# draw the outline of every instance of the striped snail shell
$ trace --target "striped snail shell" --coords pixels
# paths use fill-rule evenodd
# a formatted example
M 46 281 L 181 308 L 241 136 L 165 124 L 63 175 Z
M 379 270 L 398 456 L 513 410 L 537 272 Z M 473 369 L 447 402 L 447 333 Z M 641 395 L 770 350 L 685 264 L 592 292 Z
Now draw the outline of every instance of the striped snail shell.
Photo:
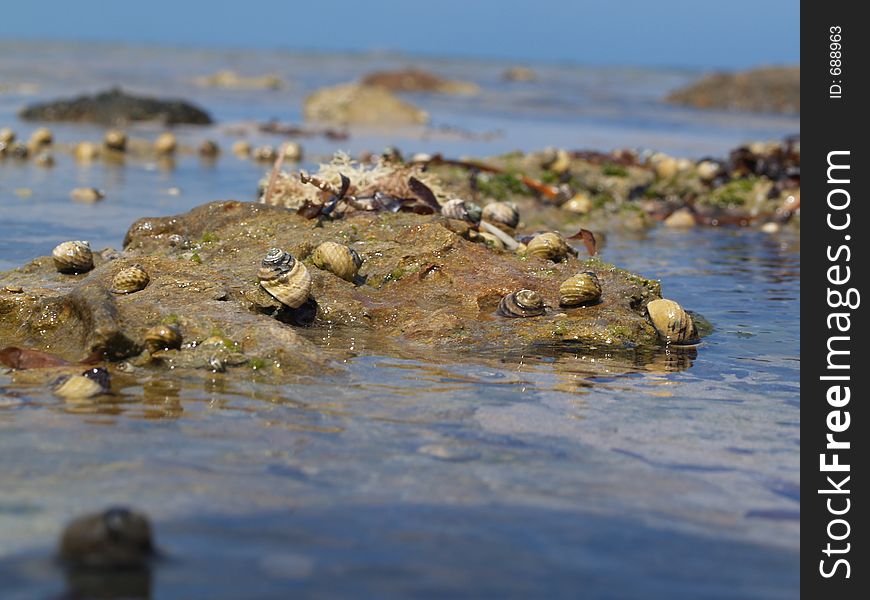
M 519 222 L 519 212 L 513 204 L 502 202 L 493 202 L 486 205 L 482 210 L 481 219 L 491 223 L 508 229 L 512 229 L 516 228 Z
M 459 198 L 454 198 L 446 202 L 441 208 L 442 215 L 448 218 L 465 221 L 473 223 L 478 223 L 481 219 L 481 208 L 475 204 Z
M 590 271 L 589 272 L 579 273 L 570 277 L 562 283 L 559 290 L 560 298 L 560 305 L 566 307 L 580 306 L 597 302 L 601 298 L 602 289 L 596 274 Z
M 558 262 L 566 258 L 571 253 L 571 249 L 563 237 L 558 232 L 547 232 L 534 236 L 528 243 L 526 249 L 527 254 L 541 258 Z
M 261 286 L 271 295 L 283 304 L 291 308 L 298 308 L 308 300 L 311 287 L 311 278 L 305 266 L 289 253 L 277 248 L 271 248 L 263 260 L 257 275 Z
M 497 313 L 501 316 L 514 318 L 517 317 L 532 317 L 544 314 L 544 303 L 542 298 L 537 292 L 526 289 L 508 294 L 503 297 L 498 306 Z
M 53 259 L 56 269 L 62 273 L 79 273 L 86 272 L 94 268 L 93 255 L 88 241 L 68 241 L 60 244 L 53 249 L 52 254 Z
M 150 277 L 142 265 L 138 264 L 134 264 L 119 271 L 114 277 L 112 281 L 111 292 L 118 294 L 127 294 L 139 291 L 145 288 L 150 281 Z
M 123 152 L 126 150 L 128 138 L 126 133 L 122 130 L 117 129 L 113 129 L 106 132 L 104 138 L 104 144 L 108 149 Z
M 104 368 L 100 367 L 90 369 L 79 375 L 73 375 L 62 378 L 55 384 L 54 391 L 55 394 L 64 398 L 75 399 L 88 398 L 107 393 L 109 390 L 109 372 Z
M 681 344 L 688 344 L 696 342 L 698 337 L 695 325 L 690 315 L 675 301 L 664 299 L 657 299 L 648 303 L 647 309 L 651 322 L 661 338 L 668 343 Z
M 144 338 L 144 346 L 151 354 L 160 350 L 176 349 L 180 348 L 182 341 L 182 337 L 179 328 L 173 325 L 161 324 L 149 328 L 145 333 Z
M 314 251 L 312 255 L 312 261 L 318 268 L 329 271 L 341 278 L 352 282 L 362 264 L 363 260 L 353 248 L 334 242 L 328 241 L 320 244 Z

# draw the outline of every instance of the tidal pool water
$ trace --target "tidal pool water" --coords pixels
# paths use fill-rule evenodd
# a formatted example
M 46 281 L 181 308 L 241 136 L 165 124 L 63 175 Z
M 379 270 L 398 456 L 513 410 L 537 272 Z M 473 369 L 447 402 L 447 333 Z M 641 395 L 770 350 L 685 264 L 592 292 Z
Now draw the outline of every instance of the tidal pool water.
M 731 228 L 678 231 L 658 228 L 642 235 L 610 234 L 601 258 L 662 282 L 665 294 L 711 321 L 715 331 L 695 350 L 613 352 L 603 348 L 534 348 L 524 355 L 490 355 L 458 361 L 454 356 L 395 354 L 384 340 L 349 338 L 338 331 L 308 330 L 326 351 L 349 355 L 334 374 L 274 384 L 250 370 L 124 380 L 114 403 L 72 406 L 0 370 L 0 598 L 55 598 L 64 591 L 111 591 L 113 583 L 69 577 L 51 561 L 58 534 L 70 517 L 116 504 L 136 506 L 151 515 L 165 559 L 124 583 L 141 596 L 159 598 L 365 597 L 473 595 L 494 597 L 693 598 L 794 598 L 799 592 L 799 387 L 800 239 L 797 230 L 772 235 Z M 423 61 L 388 55 L 336 56 L 0 43 L 0 82 L 16 85 L 0 95 L 0 121 L 25 135 L 36 126 L 18 121 L 14 114 L 25 103 L 121 83 L 135 90 L 189 97 L 213 111 L 217 126 L 176 131 L 183 143 L 215 138 L 227 146 L 233 124 L 272 118 L 298 123 L 305 92 L 376 68 L 414 64 L 483 85 L 478 98 L 412 96 L 441 124 L 482 136 L 473 139 L 446 129 L 403 134 L 353 133 L 347 141 L 301 140 L 313 162 L 340 147 L 353 152 L 396 144 L 403 150 L 484 156 L 511 149 L 651 147 L 689 156 L 720 155 L 743 140 L 773 138 L 800 130 L 797 119 L 689 111 L 661 105 L 655 99 L 698 74 L 692 72 L 540 66 L 541 82 L 511 86 L 500 81 L 501 63 Z M 10 160 L 0 162 L 0 271 L 47 253 L 61 239 L 89 239 L 95 247 L 119 246 L 127 227 L 136 217 L 180 213 L 204 201 L 252 198 L 266 167 L 223 154 L 214 164 L 183 155 L 170 170 L 148 162 L 82 167 L 60 153 L 52 170 Z M 188 83 L 189 78 L 229 67 L 248 75 L 275 72 L 292 82 L 290 89 L 271 92 L 204 90 Z M 101 138 L 102 128 L 58 124 L 52 127 L 60 141 Z M 89 206 L 69 200 L 69 190 L 87 184 L 107 190 L 107 200 Z M 157 130 L 140 125 L 130 133 L 147 137 Z M 278 143 L 281 139 L 257 133 L 252 141 Z

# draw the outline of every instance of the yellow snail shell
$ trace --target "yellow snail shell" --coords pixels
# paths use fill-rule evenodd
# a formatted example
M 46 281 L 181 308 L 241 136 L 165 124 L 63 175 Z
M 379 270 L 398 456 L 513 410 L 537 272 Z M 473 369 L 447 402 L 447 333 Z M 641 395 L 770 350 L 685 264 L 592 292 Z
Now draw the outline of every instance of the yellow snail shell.
M 157 154 L 164 155 L 169 155 L 174 153 L 177 148 L 177 141 L 175 135 L 169 132 L 166 132 L 159 135 L 154 142 L 154 149 Z
M 677 303 L 671 300 L 663 299 L 657 299 L 648 303 L 647 309 L 651 322 L 661 338 L 668 343 L 682 344 L 697 342 L 697 331 L 691 316 Z
M 486 231 L 481 231 L 476 234 L 476 238 L 472 240 L 482 243 L 491 248 L 497 250 L 505 250 L 505 244 L 500 238 L 493 234 Z
M 339 243 L 328 241 L 319 245 L 314 251 L 312 255 L 312 261 L 318 268 L 329 271 L 341 278 L 349 281 L 353 281 L 359 269 L 362 265 L 362 259 L 354 249 Z
M 541 258 L 558 262 L 566 258 L 570 254 L 571 250 L 564 238 L 558 232 L 548 232 L 537 235 L 528 242 L 526 249 L 527 254 Z
M 81 141 L 75 147 L 74 152 L 74 156 L 77 161 L 86 163 L 94 160 L 99 156 L 100 150 L 97 144 L 87 141 Z
M 277 248 L 271 248 L 263 260 L 258 273 L 258 279 L 263 289 L 283 304 L 291 308 L 297 308 L 304 304 L 309 298 L 311 286 L 311 278 L 305 266 L 289 253 Z
M 53 140 L 53 133 L 48 129 L 43 127 L 35 130 L 31 135 L 30 144 L 36 148 L 38 148 L 42 146 L 51 144 Z
M 250 155 L 251 151 L 251 147 L 250 143 L 244 140 L 239 140 L 234 142 L 232 146 L 232 151 L 237 157 L 242 158 L 246 158 Z
M 16 138 L 16 134 L 11 128 L 5 127 L 0 129 L 0 144 L 10 144 L 14 142 Z
M 112 281 L 111 292 L 118 294 L 127 294 L 139 291 L 145 288 L 150 281 L 150 277 L 142 265 L 136 264 L 119 271 L 114 277 Z
M 121 152 L 125 152 L 127 145 L 127 135 L 123 130 L 113 129 L 106 132 L 104 138 L 104 144 L 108 149 Z
M 537 292 L 528 289 L 524 289 L 504 296 L 500 302 L 496 313 L 505 317 L 515 318 L 520 317 L 531 317 L 543 315 L 545 310 L 543 300 Z
M 510 229 L 516 228 L 519 222 L 519 212 L 513 204 L 502 202 L 493 202 L 488 204 L 483 208 L 481 216 L 482 219 L 495 225 Z
M 559 292 L 560 296 L 560 305 L 566 307 L 580 306 L 597 302 L 601 298 L 602 289 L 599 281 L 594 272 L 589 272 L 579 273 L 570 277 L 561 284 Z
M 94 268 L 93 255 L 88 241 L 68 241 L 60 244 L 53 249 L 52 254 L 53 259 L 56 269 L 62 273 L 80 273 L 88 271 Z
M 144 346 L 151 354 L 160 350 L 176 349 L 180 348 L 182 341 L 182 336 L 177 326 L 161 324 L 150 328 L 146 332 L 144 336 Z
M 105 368 L 99 367 L 88 370 L 79 375 L 74 375 L 62 378 L 56 384 L 54 388 L 54 393 L 59 396 L 70 399 L 79 399 L 88 398 L 107 393 L 109 390 L 109 373 Z

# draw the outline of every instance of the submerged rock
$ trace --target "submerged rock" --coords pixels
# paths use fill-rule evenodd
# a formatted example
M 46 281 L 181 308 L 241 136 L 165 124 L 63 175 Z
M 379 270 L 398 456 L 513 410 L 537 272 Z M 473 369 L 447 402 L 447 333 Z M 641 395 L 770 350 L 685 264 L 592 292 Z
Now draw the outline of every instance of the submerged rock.
M 211 124 L 212 120 L 208 113 L 193 104 L 177 99 L 162 100 L 150 97 L 131 95 L 124 92 L 118 87 L 92 96 L 83 95 L 72 99 L 66 99 L 32 105 L 21 111 L 19 115 L 22 119 L 32 121 L 58 121 L 89 122 L 110 125 L 121 125 L 138 121 L 159 121 L 168 125 L 175 124 Z
M 643 313 L 648 302 L 661 296 L 659 284 L 592 259 L 582 260 L 569 256 L 561 263 L 499 251 L 464 238 L 471 226 L 436 215 L 361 211 L 321 225 L 282 207 L 231 201 L 206 204 L 180 216 L 140 219 L 129 228 L 122 252 L 110 261 L 107 253 L 95 253 L 95 269 L 83 275 L 58 274 L 50 258 L 39 258 L 16 270 L 0 274 L 0 339 L 9 344 L 49 350 L 72 361 L 95 355 L 117 360 L 140 355 L 141 363 L 195 366 L 216 370 L 242 363 L 279 365 L 293 372 L 323 373 L 331 362 L 320 346 L 326 331 L 344 330 L 350 335 L 376 339 L 386 346 L 470 355 L 487 350 L 518 350 L 571 342 L 618 348 L 658 344 L 656 332 Z M 295 310 L 285 307 L 261 287 L 257 277 L 265 253 L 272 247 L 282 248 L 310 267 L 311 300 Z M 352 282 L 313 266 L 315 248 L 327 240 L 352 245 L 362 258 L 357 278 Z M 560 283 L 573 274 L 589 270 L 601 284 L 601 302 L 568 311 L 559 307 Z M 544 313 L 533 319 L 501 319 L 495 314 L 503 295 L 522 289 L 534 290 L 543 301 Z M 151 276 L 146 287 L 132 294 L 119 295 L 110 291 L 117 273 L 138 264 Z M 161 324 L 177 327 L 184 341 L 178 348 L 148 354 L 147 333 Z M 172 242 L 180 237 L 192 241 L 187 248 Z
M 304 104 L 304 117 L 308 121 L 339 125 L 400 126 L 425 124 L 429 117 L 425 112 L 402 100 L 384 88 L 350 83 L 321 89 L 307 97 Z
M 800 67 L 768 67 L 735 73 L 717 73 L 709 75 L 688 86 L 673 92 L 667 96 L 666 101 L 675 104 L 681 104 L 704 109 L 723 109 L 756 112 L 768 112 L 792 114 L 800 114 Z
M 59 555 L 65 565 L 74 568 L 107 569 L 129 569 L 145 566 L 156 554 L 149 520 L 144 514 L 122 507 L 113 507 L 102 512 L 83 516 L 72 521 L 63 532 L 59 546 Z
M 406 68 L 397 70 L 373 72 L 363 77 L 361 83 L 368 86 L 377 86 L 395 92 L 422 92 L 465 95 L 473 95 L 479 93 L 480 89 L 476 84 L 468 82 L 448 80 L 429 72 L 413 68 Z
M 284 85 L 282 79 L 276 75 L 246 76 L 241 75 L 231 70 L 220 70 L 213 74 L 204 76 L 197 77 L 192 81 L 197 85 L 203 87 L 225 88 L 230 89 L 279 89 Z

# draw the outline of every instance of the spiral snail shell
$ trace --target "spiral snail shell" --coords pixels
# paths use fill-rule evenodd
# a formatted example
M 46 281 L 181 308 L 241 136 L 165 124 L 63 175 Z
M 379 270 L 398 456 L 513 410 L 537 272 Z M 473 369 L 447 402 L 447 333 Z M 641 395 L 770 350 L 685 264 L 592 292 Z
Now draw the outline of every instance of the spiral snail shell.
M 570 277 L 561 284 L 559 289 L 560 299 L 560 305 L 566 307 L 580 306 L 597 302 L 601 298 L 602 289 L 596 274 L 590 271 L 589 272 L 579 273 Z
M 525 317 L 531 317 L 543 315 L 545 310 L 543 300 L 539 294 L 533 290 L 524 289 L 511 293 L 503 297 L 498 306 L 497 313 L 501 316 L 512 318 Z
M 113 129 L 106 132 L 104 138 L 104 143 L 105 147 L 111 150 L 122 152 L 126 150 L 128 140 L 127 135 L 124 131 L 117 129 Z
M 53 249 L 52 254 L 53 259 L 56 269 L 61 273 L 79 273 L 86 272 L 94 268 L 93 255 L 88 241 L 68 241 L 60 244 Z
M 75 399 L 88 398 L 107 393 L 109 390 L 109 372 L 104 368 L 100 367 L 90 369 L 79 375 L 73 375 L 62 378 L 55 384 L 54 393 L 59 396 L 70 399 Z
M 528 243 L 526 247 L 526 254 L 553 261 L 558 262 L 566 258 L 571 253 L 571 249 L 563 237 L 558 232 L 547 232 L 534 236 Z
M 335 242 L 328 241 L 320 244 L 314 251 L 312 255 L 312 261 L 318 268 L 329 271 L 341 278 L 349 281 L 353 281 L 359 269 L 362 265 L 363 261 L 357 252 L 352 248 Z
M 139 291 L 145 288 L 150 281 L 150 277 L 142 265 L 138 264 L 134 264 L 119 271 L 114 277 L 112 281 L 111 292 L 118 294 L 127 294 Z
M 648 302 L 647 309 L 651 322 L 661 338 L 668 343 L 681 344 L 695 343 L 698 337 L 695 325 L 690 315 L 675 301 L 664 299 L 658 299 Z
M 177 326 L 164 324 L 160 324 L 150 328 L 145 332 L 144 339 L 144 346 L 151 354 L 160 350 L 176 349 L 180 348 L 182 341 L 181 332 Z
M 478 223 L 481 219 L 482 209 L 477 205 L 459 198 L 454 198 L 446 202 L 441 208 L 441 212 L 444 216 L 452 219 L 461 220 L 473 223 Z
M 512 229 L 516 228 L 519 222 L 519 212 L 513 204 L 502 202 L 493 202 L 486 205 L 483 209 L 481 215 L 482 220 L 492 223 L 503 228 Z
M 289 253 L 277 248 L 271 248 L 263 260 L 257 275 L 261 286 L 272 296 L 290 308 L 297 308 L 306 302 L 309 296 L 311 287 L 311 278 L 305 266 Z

